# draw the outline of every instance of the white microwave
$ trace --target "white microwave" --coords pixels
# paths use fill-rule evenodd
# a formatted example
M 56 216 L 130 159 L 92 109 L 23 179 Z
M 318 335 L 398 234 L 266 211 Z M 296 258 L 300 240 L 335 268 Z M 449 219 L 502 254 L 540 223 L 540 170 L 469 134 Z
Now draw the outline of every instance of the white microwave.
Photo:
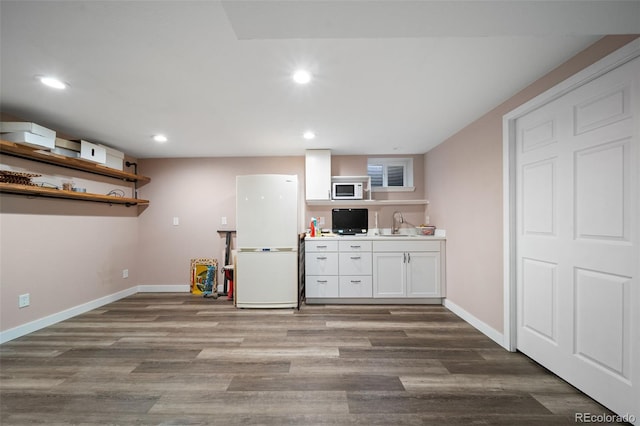
M 348 183 L 342 182 L 334 182 L 332 185 L 332 198 L 335 200 L 363 200 L 363 183 L 361 182 Z

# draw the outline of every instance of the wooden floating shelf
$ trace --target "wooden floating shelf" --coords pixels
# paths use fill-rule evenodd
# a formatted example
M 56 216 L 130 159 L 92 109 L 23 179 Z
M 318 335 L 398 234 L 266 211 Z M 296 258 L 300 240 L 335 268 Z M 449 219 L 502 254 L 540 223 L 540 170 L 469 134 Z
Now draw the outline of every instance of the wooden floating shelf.
M 40 150 L 4 140 L 0 140 L 0 153 L 13 156 L 72 169 L 83 171 L 95 174 L 124 180 L 130 182 L 137 182 L 140 186 L 149 183 L 151 179 L 148 177 L 118 170 L 84 160 L 80 159 L 67 157 L 46 151 Z
M 87 201 L 100 202 L 112 204 L 120 204 L 129 206 L 138 205 L 148 205 L 150 201 L 141 199 L 118 197 L 99 194 L 77 192 L 37 186 L 6 183 L 0 182 L 0 192 L 39 197 L 57 198 Z

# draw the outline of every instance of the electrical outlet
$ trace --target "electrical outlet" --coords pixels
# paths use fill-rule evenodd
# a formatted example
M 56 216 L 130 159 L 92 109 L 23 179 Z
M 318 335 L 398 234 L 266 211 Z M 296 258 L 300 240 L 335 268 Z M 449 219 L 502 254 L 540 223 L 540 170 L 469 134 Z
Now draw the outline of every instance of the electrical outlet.
M 325 225 L 325 217 L 321 216 L 319 218 L 319 225 Z
M 223 217 L 225 216 L 221 217 L 221 225 L 227 225 L 227 217 Z
M 174 226 L 178 226 L 179 224 L 179 217 L 173 217 L 173 224 Z
M 129 274 L 129 273 L 128 269 L 123 269 L 122 272 L 122 278 L 128 278 Z
M 29 306 L 30 304 L 30 294 L 26 293 L 28 294 L 25 294 L 19 295 L 19 308 L 23 308 Z

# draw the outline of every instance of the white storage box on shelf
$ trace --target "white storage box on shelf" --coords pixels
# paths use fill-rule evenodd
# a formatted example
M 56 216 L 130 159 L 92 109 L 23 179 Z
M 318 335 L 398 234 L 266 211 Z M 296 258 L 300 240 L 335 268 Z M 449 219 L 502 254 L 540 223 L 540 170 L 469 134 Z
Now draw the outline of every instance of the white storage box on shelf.
M 100 144 L 98 145 L 106 150 L 106 161 L 105 165 L 110 168 L 115 169 L 122 171 L 123 169 L 124 157 L 124 153 L 112 148 L 105 145 Z
M 70 141 L 66 139 L 56 137 L 55 142 L 55 148 L 51 150 L 53 153 L 65 156 L 71 158 L 78 158 L 80 155 L 80 149 L 81 151 L 80 143 L 75 141 Z
M 81 150 L 81 146 L 80 142 L 76 141 L 73 141 L 57 137 L 56 136 L 55 142 L 55 146 L 73 151 L 75 151 L 79 154 Z
M 0 138 L 7 141 L 30 146 L 36 148 L 49 150 L 55 148 L 55 138 L 50 138 L 24 131 L 19 131 L 21 132 L 4 133 L 0 136 Z
M 80 140 L 81 145 L 80 158 L 97 163 L 102 164 L 106 164 L 106 150 L 102 147 L 96 144 L 91 143 L 84 140 Z
M 60 155 L 71 158 L 78 158 L 80 154 L 78 151 L 76 151 L 56 146 L 56 147 L 51 150 L 52 153 Z
M 0 122 L 0 132 L 3 133 L 22 132 L 26 132 L 40 136 L 41 136 L 47 139 L 55 140 L 56 136 L 56 132 L 53 130 L 44 127 L 35 123 L 29 122 Z

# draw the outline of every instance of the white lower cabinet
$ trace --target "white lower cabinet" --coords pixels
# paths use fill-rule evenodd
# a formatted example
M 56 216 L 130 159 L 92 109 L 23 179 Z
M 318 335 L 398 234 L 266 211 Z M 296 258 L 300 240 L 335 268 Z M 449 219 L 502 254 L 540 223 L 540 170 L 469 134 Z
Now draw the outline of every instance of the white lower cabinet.
M 374 292 L 373 297 L 385 298 L 390 297 L 441 297 L 439 269 L 440 261 L 440 252 L 382 252 L 373 254 L 375 267 L 373 276 Z
M 411 299 L 434 300 L 444 297 L 444 241 L 395 238 L 391 241 L 359 238 L 352 240 L 345 237 L 338 237 L 339 240 L 307 239 L 305 249 L 305 266 L 306 298 L 322 302 L 316 299 L 349 299 L 356 298 L 374 300 L 381 299 Z
M 338 246 L 337 241 L 307 241 L 305 244 L 305 285 L 306 297 L 311 298 L 334 298 L 339 296 L 338 273 Z
M 306 297 L 313 298 L 325 298 L 338 297 L 339 291 L 338 276 L 306 276 L 305 281 Z
M 436 241 L 375 241 L 373 247 L 373 298 L 436 298 L 444 296 L 442 275 L 442 259 L 440 242 Z
M 372 298 L 372 266 L 371 241 L 347 241 L 339 241 L 339 297 L 344 298 Z
M 408 252 L 406 268 L 406 285 L 407 297 L 441 297 L 440 256 L 440 252 Z
M 338 275 L 338 253 L 334 252 L 316 253 L 308 251 L 305 253 L 306 269 L 308 275 Z
M 406 272 L 405 253 L 384 252 L 380 253 L 376 252 L 373 256 L 374 271 L 373 276 L 373 297 L 406 297 Z
M 340 276 L 339 287 L 339 296 L 345 298 L 372 298 L 372 275 L 366 276 Z

